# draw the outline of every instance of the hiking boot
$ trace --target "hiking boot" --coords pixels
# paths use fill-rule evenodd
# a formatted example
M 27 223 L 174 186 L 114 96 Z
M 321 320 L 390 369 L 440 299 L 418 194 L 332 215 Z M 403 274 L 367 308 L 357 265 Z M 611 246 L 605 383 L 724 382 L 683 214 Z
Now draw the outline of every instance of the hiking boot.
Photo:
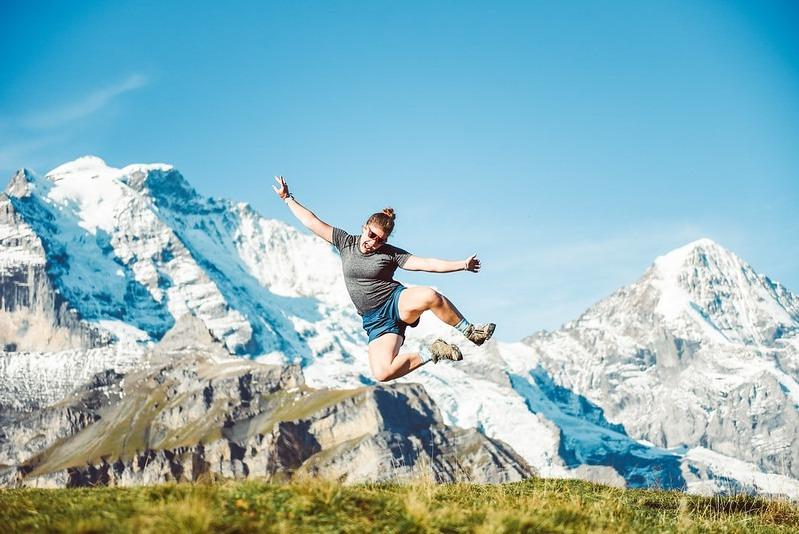
M 469 325 L 464 334 L 468 339 L 477 345 L 481 345 L 493 335 L 496 325 L 493 323 L 486 323 L 488 324 L 476 325 Z
M 430 347 L 431 357 L 434 364 L 441 360 L 448 360 L 459 361 L 463 359 L 460 349 L 456 345 L 448 343 L 442 339 L 436 339 Z

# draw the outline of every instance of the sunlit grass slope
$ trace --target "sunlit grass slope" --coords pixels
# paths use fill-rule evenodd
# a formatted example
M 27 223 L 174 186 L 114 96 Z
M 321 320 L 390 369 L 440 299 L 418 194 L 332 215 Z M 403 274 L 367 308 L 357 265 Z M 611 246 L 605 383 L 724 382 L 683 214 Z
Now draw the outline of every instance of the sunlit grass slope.
M 540 532 L 796 532 L 799 528 L 799 507 L 794 504 L 745 496 L 704 498 L 673 492 L 617 489 L 578 481 L 537 479 L 502 485 L 438 485 L 421 482 L 408 485 L 370 485 L 344 486 L 331 482 L 311 480 L 279 484 L 257 482 L 113 488 L 47 490 L 32 489 L 0 491 L 0 522 L 7 532 L 250 532 L 255 531 L 306 532 Z

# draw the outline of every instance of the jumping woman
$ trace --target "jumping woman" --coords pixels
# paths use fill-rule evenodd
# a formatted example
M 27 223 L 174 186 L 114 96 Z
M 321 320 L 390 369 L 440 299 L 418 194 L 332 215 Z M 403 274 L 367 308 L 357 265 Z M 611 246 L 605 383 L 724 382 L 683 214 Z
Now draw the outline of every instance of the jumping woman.
M 455 345 L 438 338 L 429 346 L 423 346 L 419 353 L 398 354 L 404 341 L 406 327 L 417 327 L 422 312 L 430 310 L 442 321 L 456 328 L 477 345 L 481 345 L 492 336 L 496 324 L 471 325 L 447 298 L 430 287 L 407 288 L 392 278 L 397 267 L 407 270 L 443 273 L 465 270 L 477 273 L 481 263 L 474 254 L 466 260 L 454 261 L 418 257 L 386 242 L 394 227 L 395 215 L 393 209 L 387 208 L 370 216 L 362 228 L 360 236 L 351 235 L 322 221 L 293 198 L 283 177 L 274 177 L 279 185 L 272 187 L 301 223 L 318 236 L 334 245 L 340 254 L 345 282 L 349 295 L 363 321 L 363 327 L 368 336 L 369 362 L 374 378 L 379 381 L 389 381 L 405 375 L 430 361 L 436 363 L 441 360 L 462 360 L 461 350 Z

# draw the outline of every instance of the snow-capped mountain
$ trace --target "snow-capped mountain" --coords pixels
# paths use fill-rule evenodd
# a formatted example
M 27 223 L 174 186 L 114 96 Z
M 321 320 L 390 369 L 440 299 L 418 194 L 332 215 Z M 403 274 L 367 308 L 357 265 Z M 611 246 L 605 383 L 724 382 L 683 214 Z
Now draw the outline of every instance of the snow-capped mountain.
M 83 324 L 109 334 L 114 340 L 126 342 L 158 339 L 181 315 L 190 312 L 200 317 L 232 353 L 254 355 L 273 353 L 314 354 L 300 323 L 307 320 L 335 334 L 330 340 L 351 340 L 355 331 L 354 314 L 325 324 L 327 306 L 344 307 L 347 297 L 335 260 L 325 243 L 284 224 L 258 216 L 249 205 L 199 197 L 178 172 L 166 165 L 134 165 L 119 169 L 110 168 L 100 158 L 84 157 L 50 171 L 42 179 L 22 170 L 12 181 L 5 199 L 0 199 L 0 210 L 14 214 L 3 227 L 3 263 L 10 266 L 46 262 L 50 282 Z
M 799 299 L 711 241 L 701 240 L 659 258 L 640 280 L 608 297 L 556 332 L 540 332 L 518 343 L 490 342 L 479 348 L 467 346 L 460 334 L 426 313 L 417 329 L 409 329 L 405 349 L 412 350 L 436 337 L 450 338 L 464 348 L 465 361 L 454 365 L 428 365 L 401 381 L 421 383 L 440 410 L 445 424 L 478 429 L 487 436 L 505 441 L 542 475 L 584 478 L 618 484 L 683 488 L 698 492 L 748 491 L 799 496 L 797 453 L 797 401 L 799 389 Z M 104 369 L 137 369 L 143 352 L 187 312 L 198 317 L 230 353 L 268 363 L 299 363 L 310 387 L 352 387 L 371 382 L 366 355 L 366 338 L 344 288 L 339 259 L 331 245 L 281 222 L 260 216 L 246 204 L 200 197 L 178 171 L 167 165 L 133 165 L 115 170 L 96 157 L 84 157 L 39 176 L 20 170 L 0 199 L 0 350 L 0 409 L 22 410 L 54 403 Z
M 779 284 L 760 274 L 738 257 L 710 240 L 702 239 L 658 258 L 639 281 L 619 290 L 558 331 L 535 334 L 525 340 L 558 385 L 583 396 L 602 408 L 609 420 L 622 424 L 630 435 L 662 447 L 701 446 L 752 463 L 769 472 L 799 477 L 799 298 Z

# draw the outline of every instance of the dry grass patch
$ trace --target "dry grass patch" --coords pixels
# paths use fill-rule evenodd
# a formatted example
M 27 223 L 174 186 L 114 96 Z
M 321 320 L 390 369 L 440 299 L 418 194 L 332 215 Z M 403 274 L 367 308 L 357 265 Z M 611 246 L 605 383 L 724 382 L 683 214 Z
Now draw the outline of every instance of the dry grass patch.
M 11 531 L 40 532 L 468 532 L 488 533 L 511 532 L 792 532 L 799 530 L 799 507 L 789 502 L 743 496 L 703 498 L 675 492 L 618 489 L 574 480 L 538 479 L 503 485 L 452 484 L 439 486 L 422 477 L 409 484 L 368 484 L 345 486 L 329 481 L 306 479 L 286 483 L 264 482 L 232 482 L 197 484 L 174 484 L 137 488 L 106 488 L 59 490 L 24 489 L 0 491 L 0 521 Z

